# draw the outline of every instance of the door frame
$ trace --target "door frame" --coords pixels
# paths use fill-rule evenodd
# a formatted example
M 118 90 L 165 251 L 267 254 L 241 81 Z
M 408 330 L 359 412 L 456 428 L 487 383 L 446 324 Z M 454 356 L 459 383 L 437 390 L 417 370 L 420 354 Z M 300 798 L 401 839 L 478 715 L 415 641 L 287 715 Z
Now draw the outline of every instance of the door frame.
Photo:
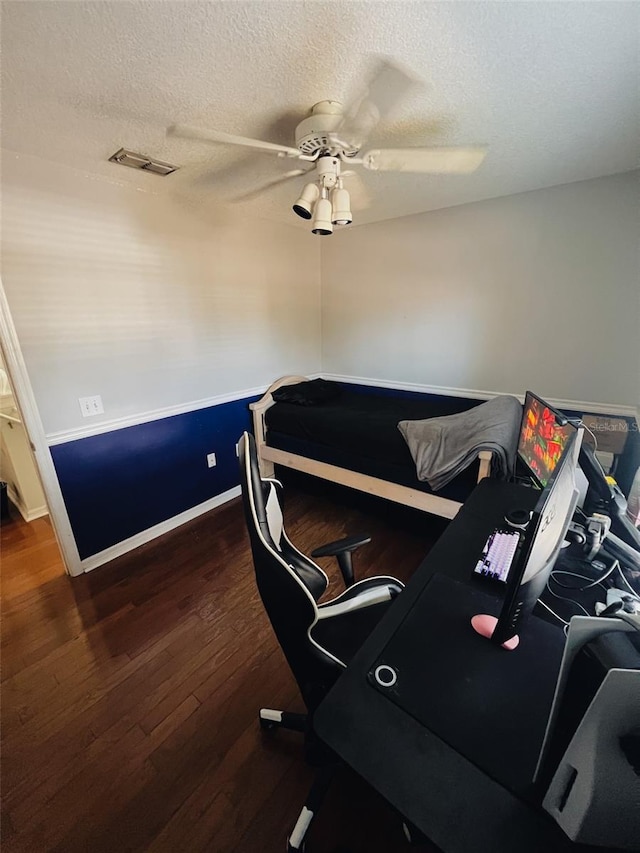
M 39 475 L 47 504 L 52 525 L 67 573 L 72 576 L 78 576 L 84 572 L 48 443 L 37 405 L 2 281 L 0 277 L 0 346 L 16 401 L 30 445 L 35 465 Z

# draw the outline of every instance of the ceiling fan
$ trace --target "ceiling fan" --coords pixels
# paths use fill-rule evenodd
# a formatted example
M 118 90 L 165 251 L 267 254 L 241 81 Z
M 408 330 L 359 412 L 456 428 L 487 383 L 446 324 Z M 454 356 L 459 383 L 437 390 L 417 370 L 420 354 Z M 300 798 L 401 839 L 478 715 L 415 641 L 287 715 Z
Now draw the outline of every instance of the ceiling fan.
M 364 94 L 346 109 L 339 101 L 327 100 L 314 104 L 309 115 L 295 128 L 295 147 L 277 144 L 183 124 L 173 125 L 168 132 L 172 135 L 208 142 L 237 145 L 275 154 L 279 157 L 306 162 L 310 165 L 292 170 L 236 200 L 245 200 L 281 183 L 315 171 L 315 179 L 305 185 L 292 209 L 304 219 L 312 220 L 312 232 L 321 235 L 332 234 L 334 225 L 346 225 L 352 222 L 350 197 L 342 179 L 354 174 L 353 167 L 360 166 L 369 171 L 407 172 L 429 174 L 469 174 L 479 167 L 486 154 L 486 146 L 427 147 L 395 149 L 372 149 L 361 153 L 363 144 L 380 120 L 419 82 L 396 65 L 385 60 L 379 64 Z

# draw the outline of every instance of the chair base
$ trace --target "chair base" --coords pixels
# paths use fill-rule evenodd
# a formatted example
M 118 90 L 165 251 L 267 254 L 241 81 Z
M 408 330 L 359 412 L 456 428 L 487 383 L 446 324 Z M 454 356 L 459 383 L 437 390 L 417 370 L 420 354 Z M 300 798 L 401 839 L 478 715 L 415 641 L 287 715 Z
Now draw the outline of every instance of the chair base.
M 305 737 L 305 747 L 307 761 L 317 767 L 315 779 L 293 829 L 287 841 L 287 853 L 302 853 L 305 849 L 305 840 L 308 829 L 317 813 L 335 772 L 335 762 L 328 763 L 329 756 L 333 757 L 332 753 L 318 741 L 310 728 L 309 715 L 265 708 L 259 710 L 259 720 L 261 728 L 266 731 L 282 728 L 303 733 Z
M 308 732 L 308 715 L 272 709 L 262 708 L 259 712 L 259 719 L 260 725 L 263 730 L 272 730 L 278 728 L 282 728 L 303 733 Z
M 317 769 L 314 781 L 294 827 L 287 841 L 287 853 L 302 853 L 305 849 L 305 838 L 313 820 L 317 814 L 335 773 L 336 765 L 329 765 Z
M 314 781 L 294 827 L 287 841 L 287 853 L 305 853 L 307 833 L 321 805 L 337 769 L 341 762 L 333 752 L 315 736 L 309 720 L 309 715 L 265 708 L 259 710 L 259 720 L 262 730 L 269 731 L 281 728 L 305 734 L 305 750 L 307 762 L 317 767 Z M 411 823 L 404 821 L 402 825 L 406 840 L 412 845 L 423 844 L 427 838 Z
M 336 762 L 336 757 L 332 751 L 317 738 L 310 724 L 309 715 L 264 708 L 259 711 L 259 720 L 261 729 L 266 732 L 278 729 L 284 729 L 302 733 L 304 737 L 305 760 L 310 765 L 317 768 Z

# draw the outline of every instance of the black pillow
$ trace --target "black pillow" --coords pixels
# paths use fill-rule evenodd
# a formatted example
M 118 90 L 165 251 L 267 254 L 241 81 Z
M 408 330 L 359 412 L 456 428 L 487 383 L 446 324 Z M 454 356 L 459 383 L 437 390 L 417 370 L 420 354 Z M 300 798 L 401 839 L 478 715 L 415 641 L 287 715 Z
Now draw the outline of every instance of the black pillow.
M 322 379 L 316 379 L 291 385 L 283 386 L 272 392 L 273 399 L 278 402 L 285 402 L 303 406 L 315 406 L 330 402 L 338 398 L 342 394 L 340 384 Z

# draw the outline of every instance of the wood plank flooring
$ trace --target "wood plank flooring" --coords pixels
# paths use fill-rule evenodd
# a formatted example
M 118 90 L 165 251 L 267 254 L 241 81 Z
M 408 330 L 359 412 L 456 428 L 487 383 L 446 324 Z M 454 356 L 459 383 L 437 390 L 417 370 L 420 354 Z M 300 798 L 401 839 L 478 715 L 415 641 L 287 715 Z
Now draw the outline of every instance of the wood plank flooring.
M 304 710 L 257 593 L 240 501 L 234 501 L 91 573 L 75 579 L 65 576 L 48 519 L 40 519 L 27 526 L 16 514 L 2 528 L 2 845 L 4 853 L 43 851 L 159 851 L 238 853 L 282 851 L 314 775 L 303 760 L 300 736 L 284 732 L 262 735 L 256 720 L 260 706 Z M 438 520 L 426 518 L 417 526 L 397 522 L 386 505 L 356 506 L 303 489 L 296 482 L 287 488 L 285 518 L 289 536 L 304 551 L 349 533 L 369 531 L 375 540 L 355 555 L 356 575 L 389 574 L 408 579 L 443 527 Z M 371 789 L 345 769 L 335 782 L 309 838 L 308 853 L 391 853 L 405 849 L 398 817 Z M 331 577 L 333 594 L 342 589 L 333 560 L 320 561 Z

